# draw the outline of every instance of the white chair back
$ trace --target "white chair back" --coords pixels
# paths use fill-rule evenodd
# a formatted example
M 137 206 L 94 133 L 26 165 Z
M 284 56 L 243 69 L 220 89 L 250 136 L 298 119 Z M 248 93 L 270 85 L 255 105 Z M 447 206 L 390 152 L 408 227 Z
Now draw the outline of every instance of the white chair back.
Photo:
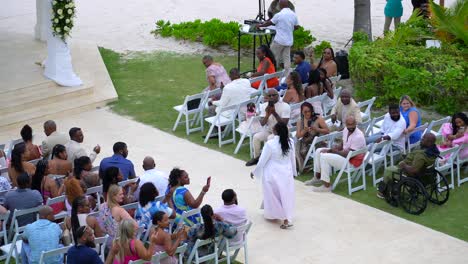
M 358 107 L 361 108 L 365 108 L 364 112 L 361 112 L 361 116 L 363 121 L 367 121 L 367 120 L 371 119 L 371 109 L 376 99 L 376 97 L 372 97 L 371 99 L 361 102 L 358 103 Z
M 428 123 L 426 123 L 422 125 L 418 127 L 417 127 L 410 133 L 406 135 L 407 149 L 405 150 L 409 153 L 410 153 L 412 149 L 418 145 L 419 145 L 420 140 L 411 144 L 410 141 L 410 139 L 411 135 L 412 135 L 419 132 L 423 132 L 427 129 L 428 125 Z
M 183 212 L 183 213 L 177 225 L 177 227 L 175 231 L 173 232 L 177 232 L 183 228 L 183 226 L 187 224 L 186 221 L 190 217 L 195 216 L 200 214 L 200 209 L 198 208 L 194 208 L 194 209 L 187 211 Z
M 46 202 L 46 205 L 51 206 L 55 204 L 64 203 L 66 198 L 66 196 L 65 195 L 61 195 L 53 198 L 48 198 Z M 65 218 L 67 216 L 67 212 L 66 211 L 62 211 L 54 215 L 56 221 L 57 220 Z
M 99 252 L 97 252 L 99 255 L 102 261 L 105 262 L 105 250 L 107 242 L 109 238 L 109 235 L 106 234 L 105 236 L 97 238 L 95 238 L 94 242 L 99 249 Z
M 65 255 L 72 246 L 72 245 L 64 247 L 55 249 L 48 251 L 42 251 L 39 262 L 39 264 L 45 264 L 50 263 L 49 260 L 51 258 L 55 256 L 63 256 L 64 261 L 65 259 Z
M 192 264 L 193 263 L 197 264 L 213 260 L 215 264 L 218 264 L 218 242 L 214 239 L 209 239 L 205 240 L 197 239 L 188 258 L 186 263 L 188 264 Z M 213 244 L 214 249 L 212 253 L 201 256 L 199 254 L 198 249 L 202 247 L 210 245 L 211 244 Z
M 434 120 L 430 122 L 427 128 L 426 132 L 430 132 L 436 136 L 436 138 L 441 138 L 442 136 L 442 125 L 445 123 L 449 122 L 451 118 L 448 116 L 446 117 L 438 120 Z M 436 127 L 438 127 L 437 131 L 435 131 Z

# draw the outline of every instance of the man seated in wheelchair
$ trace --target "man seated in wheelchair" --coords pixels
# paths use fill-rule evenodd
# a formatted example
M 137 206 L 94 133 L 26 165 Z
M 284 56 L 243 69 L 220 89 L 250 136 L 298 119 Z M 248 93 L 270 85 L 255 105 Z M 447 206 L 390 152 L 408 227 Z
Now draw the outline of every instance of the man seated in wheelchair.
M 385 198 L 384 195 L 385 194 L 389 184 L 400 180 L 400 174 L 411 177 L 419 177 L 425 174 L 427 167 L 431 167 L 440 153 L 436 145 L 436 139 L 435 135 L 431 133 L 426 133 L 422 138 L 420 142 L 420 148 L 412 151 L 408 154 L 404 160 L 400 162 L 397 166 L 390 166 L 385 170 L 383 182 L 379 183 L 377 196 L 380 198 Z

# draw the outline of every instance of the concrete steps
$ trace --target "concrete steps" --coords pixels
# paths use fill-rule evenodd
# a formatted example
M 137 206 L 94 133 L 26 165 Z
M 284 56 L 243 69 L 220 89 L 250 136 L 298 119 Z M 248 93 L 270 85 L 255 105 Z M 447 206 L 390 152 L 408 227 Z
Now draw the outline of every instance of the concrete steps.
M 78 87 L 61 87 L 57 85 L 52 81 L 47 81 L 42 83 L 4 92 L 0 92 L 0 112 L 4 114 L 18 112 L 20 112 L 26 109 L 43 106 L 53 103 L 66 101 L 83 95 L 92 94 L 94 84 L 90 81 L 85 82 L 84 84 Z

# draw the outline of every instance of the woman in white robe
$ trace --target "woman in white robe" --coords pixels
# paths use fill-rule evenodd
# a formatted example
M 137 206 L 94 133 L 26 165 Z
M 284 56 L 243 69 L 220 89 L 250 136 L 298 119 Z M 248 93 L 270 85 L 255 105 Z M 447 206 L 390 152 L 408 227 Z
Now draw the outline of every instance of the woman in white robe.
M 267 141 L 263 148 L 259 161 L 256 168 L 251 174 L 259 178 L 262 183 L 264 199 L 263 205 L 264 209 L 264 217 L 267 219 L 278 219 L 283 221 L 281 228 L 286 229 L 292 226 L 292 221 L 295 204 L 294 176 L 297 176 L 296 168 L 294 144 L 289 137 L 289 133 L 287 125 L 281 122 L 276 124 L 273 130 L 275 136 L 271 139 Z

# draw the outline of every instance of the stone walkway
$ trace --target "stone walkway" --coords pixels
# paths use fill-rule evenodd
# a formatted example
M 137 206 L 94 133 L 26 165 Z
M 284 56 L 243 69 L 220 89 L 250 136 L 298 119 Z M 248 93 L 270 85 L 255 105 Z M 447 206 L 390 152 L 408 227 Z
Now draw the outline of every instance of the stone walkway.
M 65 132 L 72 126 L 79 126 L 84 130 L 85 144 L 88 149 L 99 143 L 102 147 L 102 152 L 98 157 L 96 164 L 104 157 L 111 155 L 113 142 L 122 141 L 128 143 L 129 157 L 134 163 L 138 174 L 142 173 L 141 163 L 145 155 L 150 155 L 155 158 L 158 168 L 167 171 L 177 166 L 187 170 L 191 178 L 191 183 L 188 187 L 194 194 L 198 194 L 208 176 L 212 176 L 212 186 L 204 201 L 217 208 L 221 203 L 221 192 L 227 188 L 234 188 L 238 194 L 240 205 L 245 207 L 253 224 L 249 239 L 249 263 L 314 263 L 329 264 L 342 263 L 371 264 L 402 263 L 435 263 L 460 264 L 467 263 L 468 251 L 468 243 L 441 233 L 334 194 L 321 194 L 313 193 L 300 182 L 296 182 L 296 216 L 293 230 L 281 230 L 278 223 L 264 220 L 259 208 L 262 198 L 260 186 L 248 177 L 251 169 L 244 166 L 244 162 L 235 158 L 176 137 L 151 127 L 101 109 L 56 120 L 60 131 Z M 19 128 L 14 131 L 0 131 L 0 142 L 10 138 L 19 138 Z M 43 140 L 42 123 L 33 124 L 36 145 Z

